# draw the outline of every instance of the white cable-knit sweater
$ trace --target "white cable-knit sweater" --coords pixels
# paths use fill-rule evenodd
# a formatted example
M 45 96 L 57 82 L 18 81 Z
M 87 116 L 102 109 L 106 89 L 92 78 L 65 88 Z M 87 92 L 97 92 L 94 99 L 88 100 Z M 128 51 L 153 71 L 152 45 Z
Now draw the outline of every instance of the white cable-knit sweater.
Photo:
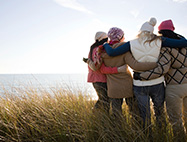
M 130 43 L 131 51 L 135 59 L 140 62 L 157 62 L 158 60 L 159 55 L 161 46 L 161 40 L 158 39 L 151 42 L 145 42 L 145 40 L 141 40 L 141 41 L 137 38 L 138 39 L 131 40 Z M 136 86 L 149 86 L 158 84 L 164 82 L 164 76 L 161 76 L 161 77 L 154 79 L 146 81 L 134 80 L 133 79 L 133 84 Z

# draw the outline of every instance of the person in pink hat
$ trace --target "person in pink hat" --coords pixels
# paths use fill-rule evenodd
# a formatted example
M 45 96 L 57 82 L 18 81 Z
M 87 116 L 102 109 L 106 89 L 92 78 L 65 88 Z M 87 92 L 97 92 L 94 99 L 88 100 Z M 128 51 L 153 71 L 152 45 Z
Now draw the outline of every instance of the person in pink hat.
M 174 31 L 175 29 L 174 25 L 173 24 L 172 20 L 166 20 L 162 22 L 158 27 L 159 32 L 163 30 L 167 30 Z
M 187 124 L 187 47 L 179 49 L 180 48 L 174 48 L 162 47 L 158 61 L 158 67 L 152 70 L 141 73 L 138 75 L 138 79 L 145 80 L 150 80 L 158 77 L 163 75 L 165 76 L 166 88 L 166 94 L 165 94 L 167 113 L 171 124 L 173 129 L 173 133 L 175 138 L 175 141 L 181 141 L 185 140 L 186 131 L 185 124 Z M 158 32 L 164 37 L 181 40 L 179 39 L 183 38 L 184 40 L 184 37 L 174 32 L 175 28 L 173 24 L 172 20 L 166 20 L 162 22 L 161 23 L 158 28 Z

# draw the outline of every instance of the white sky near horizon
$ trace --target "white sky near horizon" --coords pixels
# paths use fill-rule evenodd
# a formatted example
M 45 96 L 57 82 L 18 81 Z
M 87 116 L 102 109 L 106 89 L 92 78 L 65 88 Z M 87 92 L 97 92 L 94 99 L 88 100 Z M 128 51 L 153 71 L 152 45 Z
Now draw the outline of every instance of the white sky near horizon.
M 83 57 L 87 57 L 91 44 L 94 43 L 94 36 L 97 31 L 103 31 L 107 32 L 112 27 L 118 27 L 124 30 L 126 41 L 133 39 L 137 34 L 142 24 L 150 19 L 150 17 L 155 17 L 157 20 L 154 33 L 157 34 L 157 27 L 163 20 L 172 19 L 175 26 L 175 32 L 187 37 L 187 0 L 117 0 L 42 0 L 0 0 L 0 74 L 21 74 L 25 73 L 32 74 L 38 73 L 43 74 L 50 73 L 54 74 L 59 73 L 59 74 L 72 73 L 88 73 L 87 65 L 82 60 Z

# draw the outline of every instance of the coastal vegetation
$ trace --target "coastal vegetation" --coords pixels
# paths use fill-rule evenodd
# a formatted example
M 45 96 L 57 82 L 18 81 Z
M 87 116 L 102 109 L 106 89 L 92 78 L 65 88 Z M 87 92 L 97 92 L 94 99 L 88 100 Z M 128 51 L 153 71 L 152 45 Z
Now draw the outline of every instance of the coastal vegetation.
M 76 91 L 70 87 L 67 89 L 51 88 L 51 91 L 41 90 L 35 89 L 31 87 L 26 87 L 22 88 L 14 88 L 14 91 L 7 91 L 5 88 L 1 95 L 0 102 L 0 141 L 5 142 L 134 142 L 146 142 L 150 141 L 149 134 L 144 132 L 144 130 L 140 128 L 137 122 L 131 116 L 125 103 L 123 105 L 123 116 L 117 120 L 112 117 L 112 115 L 108 115 L 101 111 L 93 111 L 93 107 L 95 102 L 89 93 L 81 91 L 80 89 Z M 152 137 L 151 139 L 155 142 L 172 142 L 173 138 L 171 131 L 171 127 L 167 120 L 167 125 L 162 129 L 157 128 L 155 123 L 155 119 L 152 114 Z

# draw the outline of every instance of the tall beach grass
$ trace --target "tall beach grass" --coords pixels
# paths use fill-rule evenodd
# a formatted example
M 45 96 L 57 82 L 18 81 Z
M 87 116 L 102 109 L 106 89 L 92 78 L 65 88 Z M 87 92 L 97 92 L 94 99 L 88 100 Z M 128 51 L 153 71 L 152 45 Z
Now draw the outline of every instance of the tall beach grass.
M 149 138 L 139 126 L 137 122 L 133 119 L 129 113 L 128 108 L 124 102 L 123 107 L 123 117 L 121 117 L 120 121 L 116 121 L 112 116 L 108 115 L 101 111 L 93 112 L 93 107 L 95 102 L 92 98 L 90 93 L 89 95 L 86 91 L 77 90 L 74 88 L 68 87 L 67 89 L 51 88 L 50 92 L 46 90 L 40 90 L 30 87 L 14 88 L 14 93 L 7 90 L 5 90 L 0 99 L 0 141 L 5 142 L 134 142 L 145 142 L 150 140 Z M 171 126 L 169 125 L 162 129 L 158 129 L 155 124 L 155 119 L 156 118 L 152 117 L 152 129 L 153 127 L 152 136 L 152 140 L 156 142 L 172 142 L 173 137 L 171 131 Z

